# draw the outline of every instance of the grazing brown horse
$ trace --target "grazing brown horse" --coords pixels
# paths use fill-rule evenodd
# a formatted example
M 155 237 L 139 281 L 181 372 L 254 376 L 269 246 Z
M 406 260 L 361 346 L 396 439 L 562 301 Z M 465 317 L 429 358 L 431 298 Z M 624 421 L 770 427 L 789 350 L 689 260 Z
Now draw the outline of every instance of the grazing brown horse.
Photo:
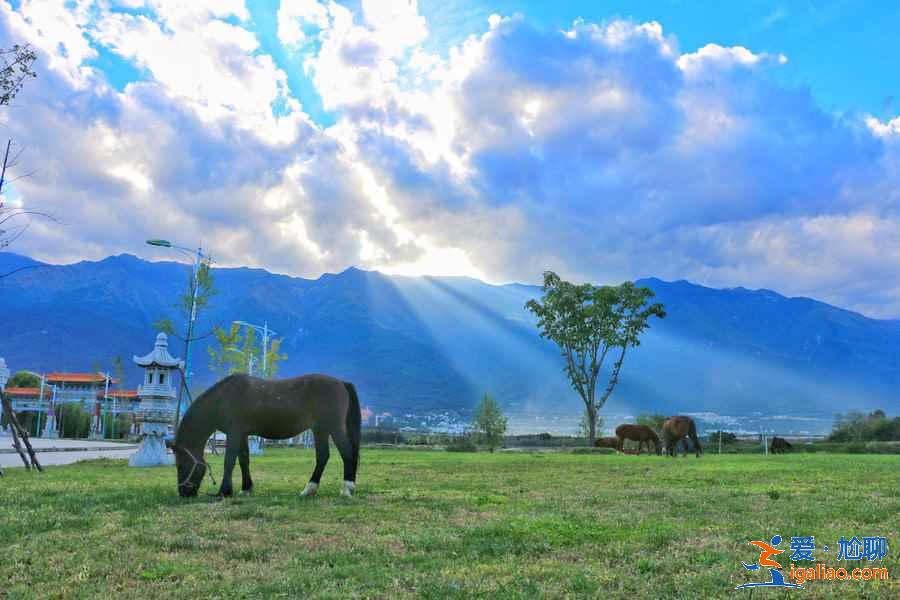
M 599 438 L 594 442 L 595 447 L 602 448 L 612 448 L 618 450 L 619 448 L 619 442 L 618 438 L 614 437 L 602 437 L 604 438 Z
M 249 493 L 253 485 L 250 475 L 248 436 L 254 435 L 272 439 L 291 438 L 308 429 L 312 429 L 316 448 L 316 466 L 302 494 L 309 497 L 317 492 L 321 476 L 329 457 L 329 435 L 334 441 L 343 459 L 344 477 L 341 495 L 353 495 L 359 457 L 361 417 L 358 397 L 353 384 L 325 375 L 315 374 L 280 380 L 268 380 L 236 374 L 222 379 L 194 401 L 182 419 L 172 446 L 175 454 L 178 478 L 178 491 L 181 496 L 196 496 L 208 466 L 203 457 L 204 447 L 214 431 L 223 431 L 227 436 L 223 479 L 217 495 L 230 497 L 233 493 L 231 477 L 235 464 L 239 460 L 242 476 L 242 492 Z
M 774 454 L 775 453 L 783 453 L 792 449 L 792 445 L 788 441 L 783 438 L 776 436 L 772 438 L 769 451 Z
M 617 437 L 619 450 L 624 452 L 624 443 L 626 439 L 639 442 L 637 454 L 640 454 L 644 443 L 646 442 L 649 453 L 651 441 L 653 443 L 655 451 L 658 456 L 661 453 L 660 440 L 654 430 L 648 426 L 644 425 L 622 424 L 617 427 L 615 431 Z
M 703 451 L 698 438 L 694 421 L 690 417 L 684 416 L 672 416 L 665 421 L 662 427 L 662 432 L 665 443 L 666 453 L 670 456 L 674 457 L 676 452 L 676 447 L 679 442 L 684 441 L 684 455 L 686 458 L 687 452 L 687 442 L 686 437 L 689 437 L 694 446 L 698 459 Z

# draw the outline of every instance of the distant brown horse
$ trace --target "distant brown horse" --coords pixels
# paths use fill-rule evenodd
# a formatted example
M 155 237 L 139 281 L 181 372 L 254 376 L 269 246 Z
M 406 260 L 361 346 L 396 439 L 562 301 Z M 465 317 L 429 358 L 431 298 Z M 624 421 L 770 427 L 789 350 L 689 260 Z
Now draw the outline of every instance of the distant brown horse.
M 638 454 L 640 454 L 644 443 L 646 442 L 649 453 L 651 442 L 654 446 L 654 449 L 657 455 L 661 453 L 660 440 L 654 430 L 648 426 L 644 425 L 622 424 L 617 427 L 615 431 L 617 437 L 619 450 L 624 452 L 624 443 L 626 439 L 638 442 Z
M 792 445 L 788 441 L 783 438 L 777 436 L 772 438 L 769 451 L 774 454 L 775 453 L 783 453 L 792 449 Z
M 619 440 L 615 437 L 605 437 L 603 438 L 599 438 L 594 442 L 595 447 L 602 448 L 612 448 L 618 450 Z
M 684 456 L 687 456 L 687 441 L 684 439 L 688 436 L 693 444 L 698 458 L 703 451 L 698 438 L 694 421 L 690 417 L 684 416 L 672 416 L 665 421 L 662 427 L 662 432 L 665 443 L 666 453 L 670 456 L 674 457 L 678 443 L 684 441 Z

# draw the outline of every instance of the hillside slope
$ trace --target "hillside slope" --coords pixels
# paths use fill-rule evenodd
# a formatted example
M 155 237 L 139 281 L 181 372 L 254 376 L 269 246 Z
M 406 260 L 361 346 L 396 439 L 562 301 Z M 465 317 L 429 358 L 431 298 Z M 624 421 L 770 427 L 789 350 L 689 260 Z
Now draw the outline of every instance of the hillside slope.
M 365 403 L 378 410 L 410 412 L 470 408 L 484 391 L 491 391 L 509 407 L 528 413 L 551 413 L 578 405 L 562 374 L 560 357 L 554 346 L 540 339 L 522 305 L 540 289 L 516 284 L 497 286 L 466 278 L 392 276 L 352 269 L 310 280 L 273 274 L 256 268 L 215 269 L 217 293 L 197 329 L 202 333 L 236 319 L 268 324 L 284 338 L 283 350 L 290 356 L 281 366 L 281 376 L 317 371 L 330 373 L 356 382 Z M 642 345 L 630 353 L 609 409 L 625 411 L 726 411 L 730 414 L 828 414 L 853 408 L 898 408 L 900 373 L 900 322 L 871 319 L 809 299 L 784 297 L 768 290 L 712 289 L 688 283 L 648 279 L 638 282 L 654 289 L 670 316 L 662 322 L 654 322 Z M 108 369 L 115 355 L 126 358 L 149 351 L 155 333 L 151 324 L 164 315 L 178 319 L 172 303 L 189 275 L 188 266 L 170 262 L 146 262 L 128 254 L 99 261 L 26 269 L 0 281 L 0 311 L 5 315 L 0 353 L 13 369 L 25 368 L 37 371 Z M 193 347 L 195 382 L 200 389 L 212 382 L 204 339 Z M 0 273 L 25 264 L 30 259 L 0 253 Z M 127 376 L 131 387 L 137 383 L 138 370 L 131 365 Z M 182 344 L 173 340 L 173 353 L 183 357 Z

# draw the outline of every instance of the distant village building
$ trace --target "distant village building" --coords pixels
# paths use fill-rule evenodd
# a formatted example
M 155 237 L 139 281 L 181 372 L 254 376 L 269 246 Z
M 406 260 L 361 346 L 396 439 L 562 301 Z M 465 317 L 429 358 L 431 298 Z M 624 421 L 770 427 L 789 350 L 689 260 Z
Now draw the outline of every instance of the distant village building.
M 32 412 L 38 415 L 35 424 L 37 437 L 45 437 L 54 438 L 59 436 L 59 408 L 66 404 L 79 404 L 83 410 L 91 415 L 90 437 L 99 438 L 108 436 L 109 432 L 103 431 L 102 414 L 136 411 L 137 395 L 135 391 L 109 389 L 113 386 L 119 382 L 107 374 L 101 373 L 54 372 L 41 376 L 40 387 L 9 387 L 6 391 L 15 412 Z
M 169 355 L 167 335 L 160 333 L 151 352 L 144 356 L 134 356 L 134 362 L 144 369 L 143 383 L 135 390 L 115 389 L 120 382 L 106 373 L 78 372 L 53 372 L 42 376 L 39 387 L 6 387 L 5 391 L 11 402 L 14 411 L 35 413 L 36 436 L 54 438 L 60 435 L 60 410 L 63 405 L 76 404 L 91 415 L 90 437 L 98 439 L 112 436 L 114 432 L 105 430 L 105 424 L 112 423 L 117 414 L 127 413 L 133 416 L 127 431 L 115 433 L 143 434 L 151 439 L 152 452 L 146 453 L 145 443 L 141 446 L 143 461 L 152 460 L 157 464 L 166 464 L 165 448 L 161 438 L 170 431 L 174 421 L 177 378 L 174 373 L 184 367 L 184 362 Z M 9 375 L 4 359 L 0 357 L 0 371 L 8 373 L 2 380 L 4 386 Z

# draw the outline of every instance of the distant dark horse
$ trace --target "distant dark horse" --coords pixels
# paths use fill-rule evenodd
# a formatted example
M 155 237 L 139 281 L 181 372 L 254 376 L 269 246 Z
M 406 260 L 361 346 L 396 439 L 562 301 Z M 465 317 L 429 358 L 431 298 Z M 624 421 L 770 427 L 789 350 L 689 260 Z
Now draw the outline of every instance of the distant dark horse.
M 684 438 L 689 437 L 694 446 L 698 459 L 702 452 L 702 448 L 698 439 L 694 422 L 690 417 L 684 416 L 674 416 L 668 418 L 664 423 L 662 427 L 662 432 L 665 443 L 666 453 L 670 456 L 675 456 L 677 444 L 684 440 L 684 456 L 687 456 L 687 442 Z
M 638 441 L 638 453 L 639 455 L 645 442 L 649 453 L 651 441 L 653 443 L 655 451 L 658 456 L 661 452 L 659 436 L 648 426 L 644 425 L 622 424 L 617 427 L 615 431 L 617 437 L 619 450 L 624 452 L 624 443 L 626 439 L 634 441 Z
M 784 453 L 784 452 L 792 449 L 792 445 L 788 441 L 783 438 L 777 436 L 772 438 L 769 451 L 772 453 Z
M 358 397 L 354 385 L 329 376 L 313 374 L 285 380 L 266 380 L 244 375 L 231 375 L 218 382 L 194 401 L 182 419 L 172 446 L 175 453 L 178 478 L 178 491 L 181 496 L 196 496 L 208 466 L 203 457 L 204 447 L 214 431 L 219 430 L 227 434 L 224 473 L 218 495 L 231 496 L 233 492 L 231 479 L 236 459 L 240 462 L 243 492 L 250 492 L 253 485 L 250 475 L 248 436 L 255 435 L 272 439 L 287 439 L 311 428 L 315 439 L 316 463 L 313 473 L 301 495 L 314 495 L 329 457 L 329 434 L 340 452 L 344 467 L 344 482 L 341 494 L 347 496 L 353 495 L 359 456 L 361 416 Z
M 603 437 L 595 440 L 595 447 L 602 448 L 612 448 L 618 450 L 619 448 L 619 442 L 618 438 L 614 437 Z

